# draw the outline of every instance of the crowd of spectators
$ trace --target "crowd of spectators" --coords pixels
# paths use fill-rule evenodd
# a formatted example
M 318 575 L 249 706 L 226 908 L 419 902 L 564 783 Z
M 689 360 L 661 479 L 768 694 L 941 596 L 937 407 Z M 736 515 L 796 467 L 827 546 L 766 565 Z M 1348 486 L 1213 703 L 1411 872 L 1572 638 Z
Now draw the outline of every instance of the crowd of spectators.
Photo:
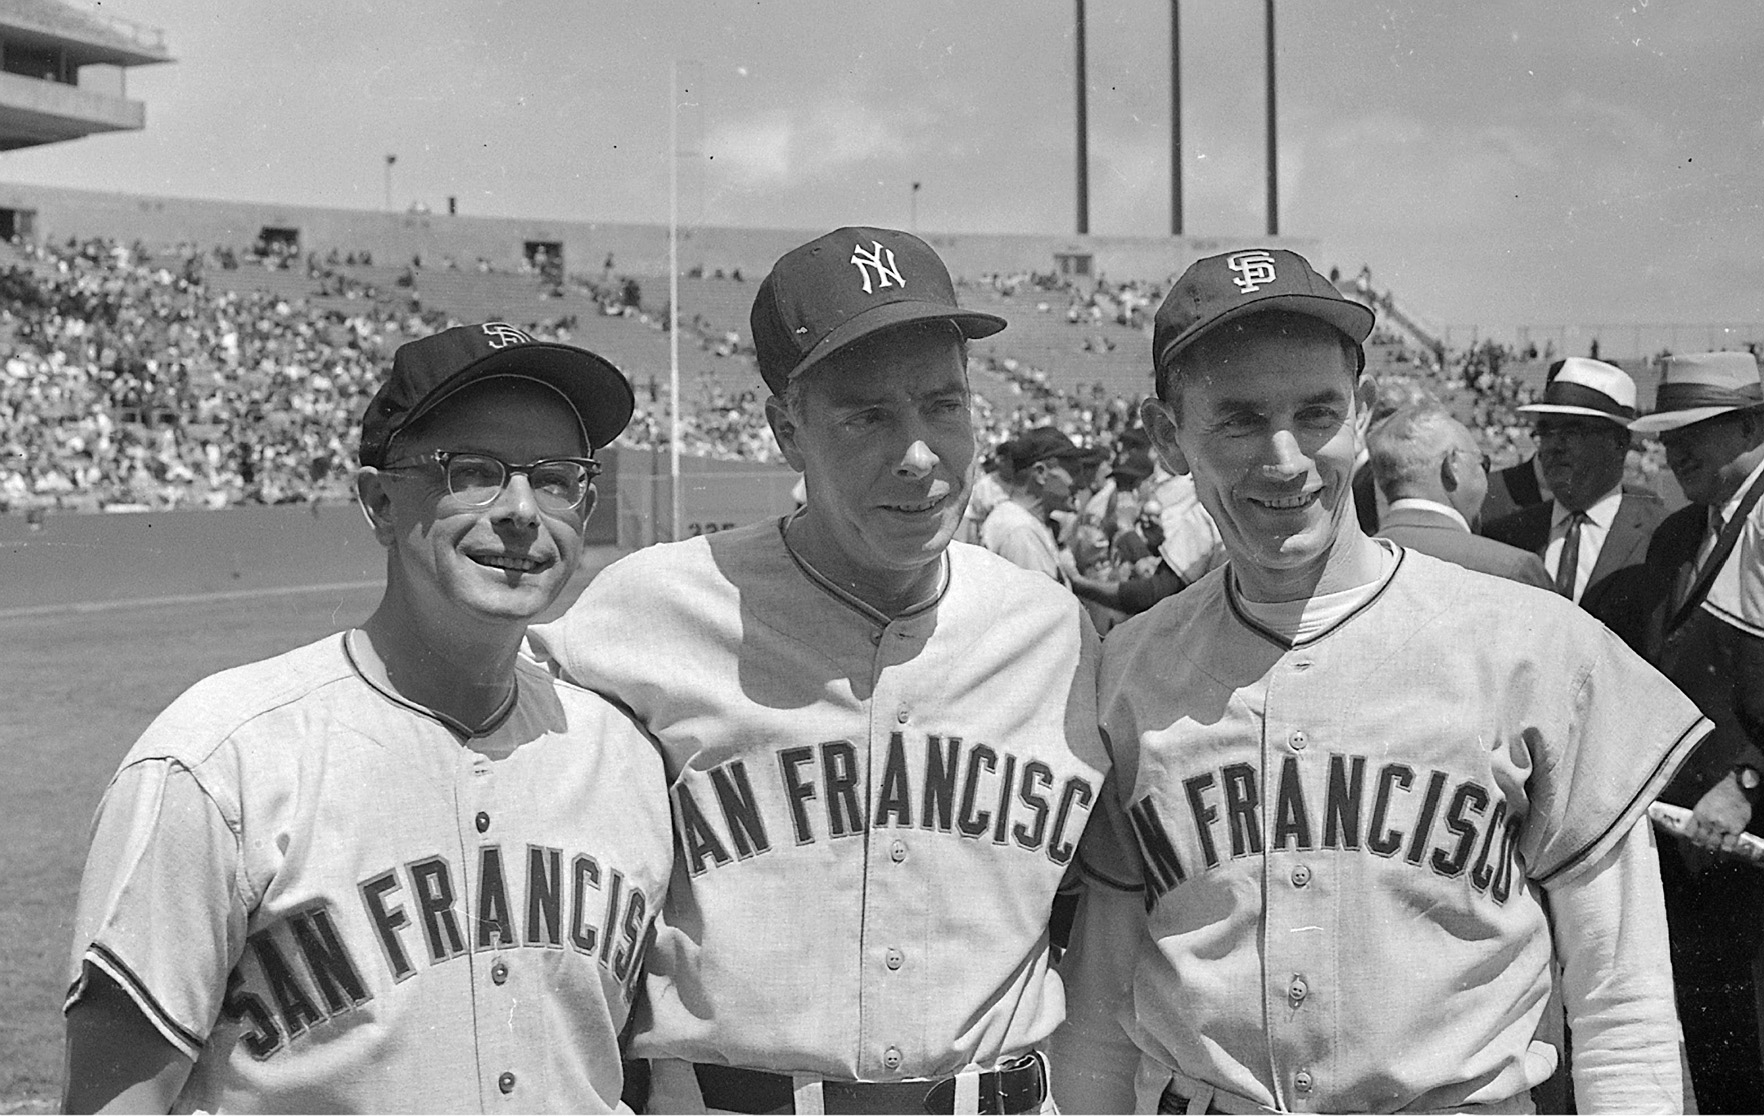
M 332 303 L 323 308 L 269 294 L 216 288 L 204 282 L 205 270 L 242 266 L 237 253 L 182 244 L 156 255 L 140 244 L 89 240 L 46 246 L 17 242 L 0 281 L 0 510 L 202 507 L 347 498 L 358 415 L 396 345 L 452 323 L 400 293 L 384 292 L 341 269 L 372 259 L 365 252 L 304 257 L 304 267 Z M 1134 423 L 1139 401 L 990 350 L 971 356 L 977 434 L 987 449 L 1034 426 L 1054 426 L 1082 447 L 1108 451 Z M 728 371 L 696 377 L 685 389 L 680 426 L 682 453 L 773 463 L 780 457 L 765 420 L 764 393 L 748 367 L 753 351 L 737 328 L 696 315 L 682 324 L 682 339 L 731 362 Z M 1518 355 L 1489 341 L 1458 354 L 1448 370 L 1403 347 L 1399 336 L 1382 330 L 1372 341 L 1386 351 L 1383 374 L 1457 406 L 1496 462 L 1516 461 L 1529 447 L 1529 427 L 1516 412 L 1533 390 L 1505 370 Z M 1141 329 L 1160 292 L 1150 284 L 1102 282 L 1081 289 L 1055 274 L 984 275 L 978 281 L 1002 297 L 1034 299 L 1034 306 Z M 611 274 L 564 280 L 591 299 L 599 313 L 665 332 L 669 314 L 645 307 L 638 281 Z M 621 443 L 640 448 L 666 448 L 670 434 L 667 398 L 637 369 L 638 411 Z M 300 257 L 270 241 L 243 254 L 246 266 L 299 267 Z M 534 327 L 563 341 L 582 330 L 577 316 L 565 315 Z M 1660 469 L 1656 449 L 1637 463 L 1645 479 Z M 548 259 L 532 270 L 557 279 Z

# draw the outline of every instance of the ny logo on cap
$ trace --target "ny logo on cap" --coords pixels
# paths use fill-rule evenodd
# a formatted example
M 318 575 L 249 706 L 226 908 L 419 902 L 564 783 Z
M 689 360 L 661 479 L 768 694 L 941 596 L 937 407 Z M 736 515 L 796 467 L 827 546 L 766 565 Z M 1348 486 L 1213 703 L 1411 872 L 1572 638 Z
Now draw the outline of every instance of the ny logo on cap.
M 1261 286 L 1273 283 L 1276 278 L 1273 258 L 1265 251 L 1251 251 L 1234 254 L 1228 257 L 1226 262 L 1229 269 L 1241 273 L 1233 281 L 1245 294 L 1252 293 Z
M 529 334 L 506 323 L 494 322 L 482 324 L 482 330 L 489 338 L 491 348 L 499 350 L 513 344 L 531 343 L 533 339 Z
M 863 279 L 863 291 L 867 294 L 873 293 L 870 268 L 875 270 L 876 288 L 888 288 L 891 284 L 904 288 L 905 282 L 895 263 L 895 256 L 891 249 L 884 248 L 879 241 L 872 241 L 873 247 L 867 253 L 860 245 L 854 247 L 854 253 L 849 262 L 857 266 Z M 885 254 L 886 264 L 882 263 Z

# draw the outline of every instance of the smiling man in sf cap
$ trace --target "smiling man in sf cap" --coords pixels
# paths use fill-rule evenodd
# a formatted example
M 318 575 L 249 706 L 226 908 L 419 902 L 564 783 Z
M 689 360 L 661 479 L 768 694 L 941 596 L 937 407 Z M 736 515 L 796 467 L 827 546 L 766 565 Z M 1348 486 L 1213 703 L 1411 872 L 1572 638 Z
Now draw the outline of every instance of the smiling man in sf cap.
M 1289 251 L 1265 248 L 1205 258 L 1184 272 L 1154 319 L 1155 398 L 1143 406 L 1145 426 L 1172 469 L 1191 475 L 1227 546 L 1228 564 L 1110 633 L 1098 701 L 1115 766 L 1079 857 L 1087 883 L 1069 956 L 1069 1022 L 1055 1046 L 1055 1082 L 1062 1108 L 1075 1111 L 1529 1111 L 1527 1090 L 1552 1072 L 1556 1051 L 1534 1040 L 1550 987 L 1552 953 L 1562 960 L 1581 1111 L 1662 1111 L 1682 1102 L 1659 878 L 1644 807 L 1709 726 L 1692 704 L 1605 628 L 1563 598 L 1366 537 L 1354 513 L 1350 481 L 1374 396 L 1361 351 L 1374 319 Z
M 660 926 L 632 1052 L 652 1062 L 656 1111 L 1028 1112 L 1050 1103 L 1040 1046 L 1064 1013 L 1060 979 L 1049 969 L 1049 910 L 1107 766 L 1095 724 L 1096 635 L 1075 599 L 1051 579 L 952 538 L 963 516 L 975 451 L 964 348 L 1005 323 L 959 306 L 943 262 L 917 237 L 884 228 L 843 228 L 786 253 L 758 288 L 751 323 L 772 429 L 790 464 L 805 475 L 807 503 L 796 515 L 639 552 L 605 570 L 563 620 L 534 633 L 568 676 L 628 704 L 664 749 L 682 855 Z
M 403 345 L 363 420 L 357 495 L 386 557 L 386 590 L 364 625 L 198 682 L 155 720 L 124 759 L 99 808 L 78 906 L 68 1007 L 68 1111 L 612 1111 L 622 1095 L 618 1039 L 630 1009 L 649 929 L 672 865 L 661 760 L 627 714 L 518 654 L 527 623 L 555 600 L 577 566 L 599 466 L 592 455 L 625 428 L 634 402 L 625 376 L 597 355 L 494 323 L 456 327 Z

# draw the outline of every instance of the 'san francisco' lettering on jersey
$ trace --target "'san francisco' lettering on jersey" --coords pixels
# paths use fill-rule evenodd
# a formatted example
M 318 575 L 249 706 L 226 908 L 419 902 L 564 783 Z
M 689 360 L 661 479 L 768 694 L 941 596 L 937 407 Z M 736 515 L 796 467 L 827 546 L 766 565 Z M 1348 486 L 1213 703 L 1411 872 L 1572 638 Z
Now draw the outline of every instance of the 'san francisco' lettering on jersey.
M 257 1060 L 270 1059 L 319 1027 L 342 1020 L 373 1000 L 372 983 L 361 975 L 377 956 L 395 983 L 422 976 L 422 971 L 474 953 L 523 948 L 570 950 L 594 959 L 618 981 L 618 989 L 628 1004 L 653 934 L 654 901 L 623 872 L 584 852 L 568 856 L 562 848 L 531 845 L 506 853 L 500 844 L 483 844 L 477 851 L 476 888 L 469 890 L 445 856 L 428 856 L 369 875 L 356 886 L 363 921 L 342 916 L 324 899 L 252 933 L 240 962 L 229 975 L 221 1016 L 242 1027 L 240 1041 Z
M 1308 786 L 1297 757 L 1287 756 L 1271 780 L 1252 763 L 1232 763 L 1184 777 L 1179 795 L 1146 793 L 1129 804 L 1126 811 L 1145 869 L 1147 911 L 1190 878 L 1219 869 L 1224 863 L 1279 852 L 1330 851 L 1379 857 L 1448 879 L 1464 877 L 1469 887 L 1500 905 L 1511 895 L 1524 819 L 1509 816 L 1506 798 L 1477 780 L 1401 762 L 1387 762 L 1374 768 L 1365 756 L 1331 752 L 1326 774 L 1318 772 Z
M 1042 854 L 1058 866 L 1069 862 L 1097 792 L 1091 781 L 1074 774 L 1059 782 L 1048 763 L 953 734 L 914 734 L 891 732 L 878 776 L 866 777 L 858 747 L 844 738 L 779 749 L 770 772 L 752 770 L 745 759 L 735 758 L 701 771 L 687 770 L 671 789 L 678 855 L 693 876 L 762 856 L 783 844 L 801 846 L 858 836 L 870 829 L 917 829 Z M 768 778 L 777 793 L 763 793 Z

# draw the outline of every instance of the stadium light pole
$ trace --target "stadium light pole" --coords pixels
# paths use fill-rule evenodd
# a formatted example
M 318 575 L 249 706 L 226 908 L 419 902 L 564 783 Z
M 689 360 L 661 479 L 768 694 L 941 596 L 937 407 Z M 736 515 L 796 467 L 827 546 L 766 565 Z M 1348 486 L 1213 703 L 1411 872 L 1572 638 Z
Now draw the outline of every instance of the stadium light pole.
M 1278 211 L 1276 111 L 1275 37 L 1275 11 L 1274 0 L 1265 0 L 1266 44 L 1266 129 L 1267 151 L 1267 230 L 1270 237 L 1279 236 Z
M 1182 144 L 1180 19 L 1180 0 L 1171 0 L 1170 7 L 1171 31 L 1171 98 L 1172 236 L 1183 235 Z
M 670 63 L 669 95 L 669 149 L 670 153 L 669 212 L 669 339 L 670 361 L 670 432 L 669 437 L 671 516 L 670 541 L 679 541 L 682 531 L 680 468 L 680 420 L 679 327 L 678 202 L 678 119 L 680 92 L 678 85 L 678 63 L 676 59 Z
M 385 157 L 385 170 L 384 174 L 385 194 L 385 207 L 388 211 L 392 210 L 392 170 L 397 158 L 396 154 L 388 153 Z
M 917 210 L 918 198 L 922 183 L 914 180 L 911 184 L 910 195 L 910 220 L 909 231 L 916 235 L 918 234 L 918 225 Z
M 1089 231 L 1087 126 L 1087 93 L 1085 0 L 1075 0 L 1076 102 L 1076 230 L 1079 235 L 1087 235 Z

